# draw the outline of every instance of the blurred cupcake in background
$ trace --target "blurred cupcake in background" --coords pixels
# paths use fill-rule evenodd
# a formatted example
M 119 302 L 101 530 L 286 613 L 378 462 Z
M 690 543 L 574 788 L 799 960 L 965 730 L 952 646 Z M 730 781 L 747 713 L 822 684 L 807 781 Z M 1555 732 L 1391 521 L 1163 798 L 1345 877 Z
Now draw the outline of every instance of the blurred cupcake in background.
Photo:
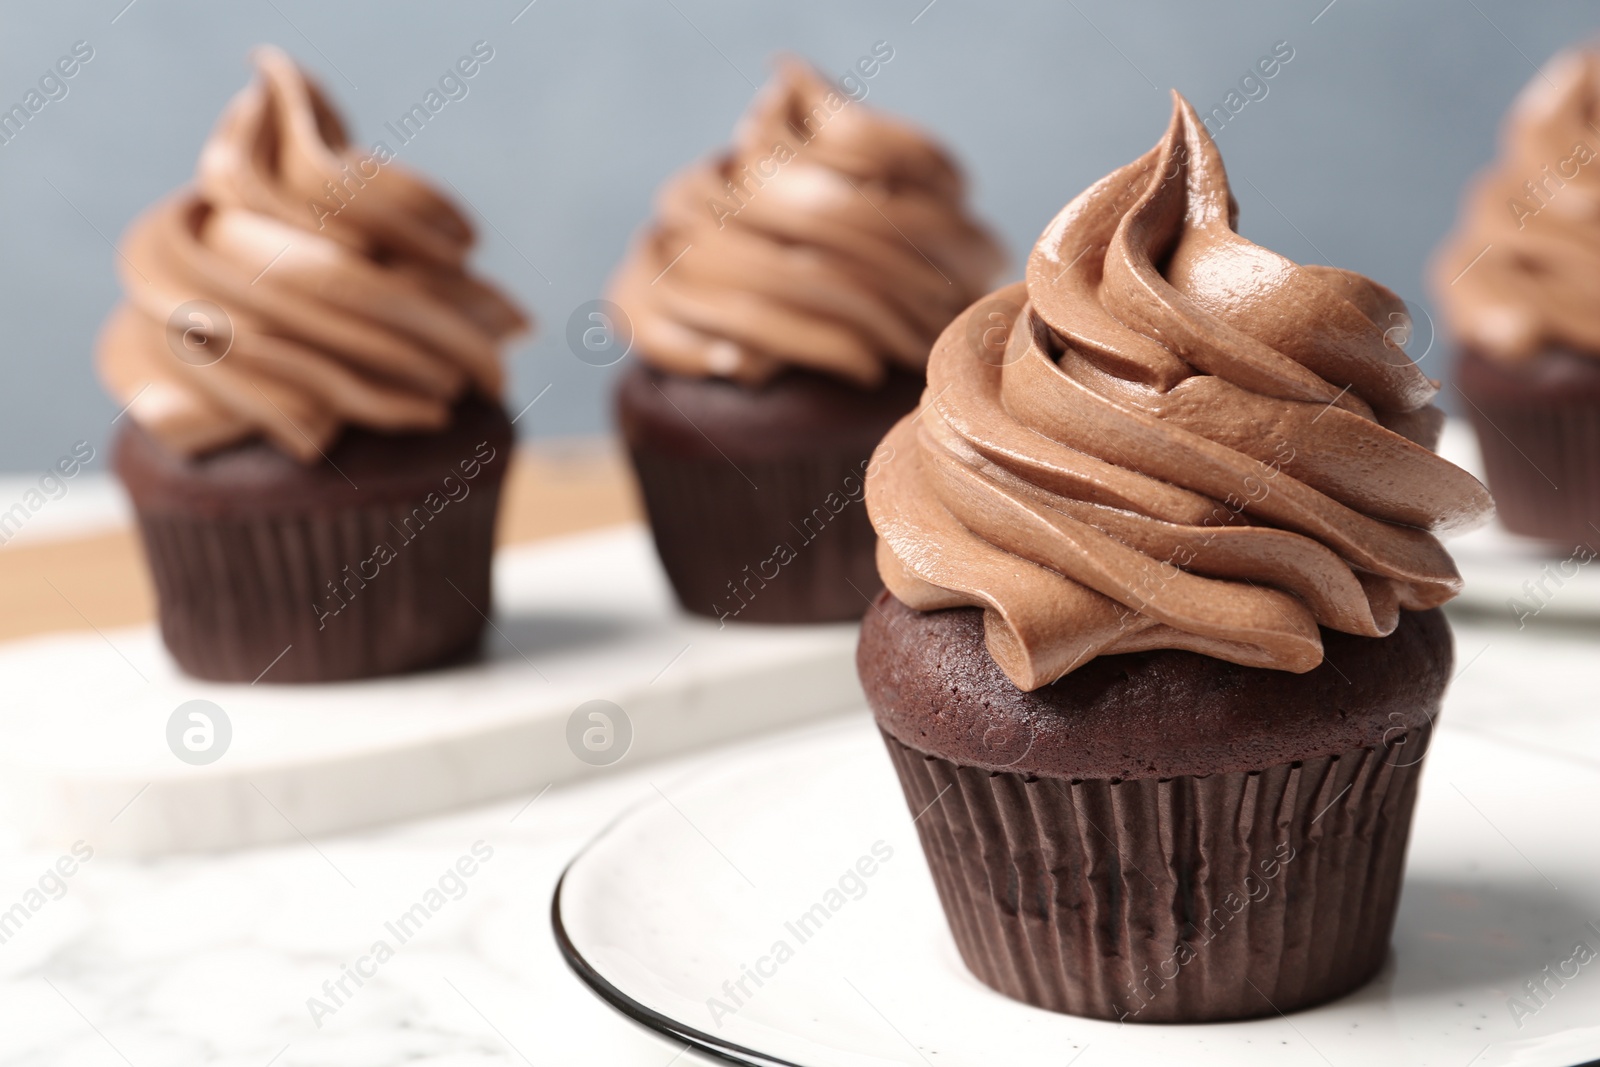
M 859 618 L 878 584 L 873 561 L 874 537 L 861 502 L 869 457 L 881 436 L 919 401 L 929 347 L 945 325 L 993 282 L 1004 261 L 998 242 L 966 210 L 964 180 L 950 156 L 924 133 L 860 104 L 805 63 L 785 57 L 736 132 L 733 148 L 676 174 L 657 197 L 657 217 L 637 238 L 611 284 L 610 295 L 630 319 L 638 361 L 622 376 L 617 395 L 618 419 L 637 472 L 661 560 L 684 609 L 726 620 L 799 623 Z
M 1435 258 L 1431 281 L 1448 330 L 1460 348 L 1454 377 L 1480 444 L 1488 482 L 1504 525 L 1512 531 L 1571 549 L 1574 545 L 1600 546 L 1600 128 L 1600 51 L 1592 46 L 1560 53 L 1527 85 L 1505 121 L 1499 160 L 1476 181 L 1465 198 L 1457 228 Z
M 474 232 L 455 206 L 398 164 L 381 142 L 369 152 L 354 147 L 321 90 L 281 51 L 264 47 L 254 54 L 257 78 L 231 102 L 201 154 L 195 183 L 138 217 L 122 239 L 118 262 L 127 298 L 104 326 L 97 352 L 101 377 L 126 414 L 115 448 L 116 469 L 132 499 L 155 582 L 163 640 L 180 665 L 193 675 L 216 680 L 324 681 L 384 674 L 433 664 L 474 648 L 488 608 L 490 560 L 499 486 L 510 458 L 512 430 L 502 407 L 502 346 L 530 323 L 511 300 L 464 270 Z

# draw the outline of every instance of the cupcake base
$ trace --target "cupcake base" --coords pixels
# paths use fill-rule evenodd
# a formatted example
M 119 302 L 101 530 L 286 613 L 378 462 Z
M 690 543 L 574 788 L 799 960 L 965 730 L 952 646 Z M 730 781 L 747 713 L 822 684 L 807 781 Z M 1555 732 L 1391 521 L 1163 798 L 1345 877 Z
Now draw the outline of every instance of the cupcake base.
M 1068 780 L 989 772 L 924 754 L 884 734 L 916 823 L 960 955 L 975 976 L 1005 995 L 1053 1011 L 1130 1022 L 1193 1022 L 1251 1018 L 1310 1007 L 1349 993 L 1371 979 L 1387 956 L 1421 764 L 1397 767 L 1387 749 L 1364 749 L 1256 771 L 1160 780 Z
M 163 640 L 181 667 L 193 676 L 217 681 L 328 682 L 403 672 L 463 657 L 474 651 L 490 609 L 490 564 L 499 492 L 514 441 L 509 421 L 500 405 L 474 398 L 459 404 L 449 427 L 437 433 L 392 435 L 348 429 L 319 465 L 303 466 L 259 440 L 193 459 L 175 455 L 131 421 L 116 441 L 114 464 L 133 501 L 154 581 Z
M 1376 974 L 1388 951 L 1421 766 L 1450 666 L 1450 634 L 1439 612 L 1405 613 L 1396 634 L 1377 640 L 1325 632 L 1326 662 L 1305 676 L 1247 668 L 1177 650 L 1102 657 L 1034 694 L 1016 691 L 986 653 L 981 613 L 971 608 L 918 614 L 885 594 L 864 622 L 860 659 L 863 682 L 907 797 L 952 932 L 968 969 L 994 989 L 1040 1008 L 1128 1022 L 1208 1022 L 1268 1015 L 1309 1007 L 1352 991 Z
M 892 425 L 917 405 L 922 379 L 897 370 L 883 387 L 870 393 L 824 375 L 791 371 L 757 389 L 718 379 L 693 379 L 661 373 L 637 363 L 621 379 L 617 393 L 617 418 L 634 464 L 658 553 L 682 608 L 724 621 L 787 623 L 843 621 L 859 618 L 880 586 L 874 559 L 876 539 L 861 499 L 874 448 Z
M 1513 532 L 1545 541 L 1567 552 L 1581 545 L 1600 550 L 1600 357 L 1556 350 L 1544 352 L 1525 364 L 1510 366 L 1469 349 L 1460 352 L 1455 378 L 1480 445 L 1487 481 L 1503 524 Z

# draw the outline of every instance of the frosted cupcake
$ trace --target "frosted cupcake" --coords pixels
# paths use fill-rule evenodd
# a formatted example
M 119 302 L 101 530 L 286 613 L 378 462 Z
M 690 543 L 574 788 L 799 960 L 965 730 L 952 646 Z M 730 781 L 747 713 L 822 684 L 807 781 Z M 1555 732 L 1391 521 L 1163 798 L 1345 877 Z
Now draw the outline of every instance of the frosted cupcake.
M 1404 304 L 1386 288 L 1343 269 L 1297 264 L 1240 238 L 1223 162 L 1193 109 L 1178 97 L 1169 131 L 1151 151 L 1082 192 L 1047 228 L 1030 254 L 1026 282 L 997 294 L 1016 308 L 999 362 L 968 345 L 970 310 L 944 331 L 930 358 L 925 408 L 895 426 L 867 494 L 886 591 L 865 618 L 858 660 L 863 684 L 901 780 L 956 943 L 972 973 L 1001 992 L 1043 1008 L 1127 1022 L 1196 1022 L 1289 1012 L 1344 994 L 1372 977 L 1387 954 L 1423 753 L 1451 671 L 1451 636 L 1439 607 L 1461 587 L 1437 534 L 1483 521 L 1491 506 L 1482 485 L 1432 452 L 1442 422 L 1433 385 L 1391 341 Z
M 928 346 L 955 314 L 990 285 L 1002 261 L 997 243 L 966 211 L 963 180 L 949 156 L 923 133 L 852 100 L 807 65 L 785 59 L 738 129 L 733 149 L 674 176 L 658 196 L 657 219 L 639 236 L 613 281 L 610 295 L 629 315 L 638 360 L 621 379 L 616 398 L 619 422 L 636 467 L 659 553 L 683 608 L 727 621 L 812 622 L 858 618 L 875 588 L 872 532 L 860 501 L 871 447 L 918 400 Z
M 1431 279 L 1445 327 L 1459 345 L 1454 377 L 1480 444 L 1489 484 L 1507 528 L 1569 550 L 1575 545 L 1600 546 L 1600 158 L 1600 134 L 1593 123 L 1600 112 L 1600 51 L 1590 47 L 1559 54 L 1530 82 L 1505 121 L 1500 159 L 1479 179 L 1466 197 L 1456 231 L 1436 256 Z
M 179 664 L 191 674 L 217 680 L 318 681 L 364 677 L 428 666 L 472 650 L 489 607 L 489 566 L 499 486 L 510 458 L 513 433 L 501 405 L 503 344 L 529 325 L 514 303 L 464 270 L 473 230 L 454 206 L 377 147 L 371 154 L 354 148 L 323 93 L 281 51 L 256 52 L 257 79 L 233 100 L 202 152 L 195 183 L 137 218 L 124 237 L 117 259 L 127 297 L 105 325 L 97 350 L 100 375 L 127 415 L 115 447 L 117 470 L 132 499 L 155 582 L 163 640 Z

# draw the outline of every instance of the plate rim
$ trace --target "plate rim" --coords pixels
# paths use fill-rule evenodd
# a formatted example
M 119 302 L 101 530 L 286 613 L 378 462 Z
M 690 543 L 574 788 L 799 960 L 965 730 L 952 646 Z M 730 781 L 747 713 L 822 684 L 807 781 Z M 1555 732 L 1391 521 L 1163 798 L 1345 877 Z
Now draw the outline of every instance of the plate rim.
M 601 1000 L 630 1020 L 650 1031 L 684 1044 L 688 1048 L 737 1067 L 806 1067 L 793 1061 L 774 1057 L 716 1037 L 681 1023 L 629 996 L 599 973 L 598 969 L 577 948 L 564 925 L 561 906 L 567 875 L 592 847 L 607 836 L 623 818 L 635 813 L 654 802 L 648 799 L 631 807 L 587 843 L 564 867 L 552 893 L 550 914 L 553 934 L 561 957 L 580 981 Z

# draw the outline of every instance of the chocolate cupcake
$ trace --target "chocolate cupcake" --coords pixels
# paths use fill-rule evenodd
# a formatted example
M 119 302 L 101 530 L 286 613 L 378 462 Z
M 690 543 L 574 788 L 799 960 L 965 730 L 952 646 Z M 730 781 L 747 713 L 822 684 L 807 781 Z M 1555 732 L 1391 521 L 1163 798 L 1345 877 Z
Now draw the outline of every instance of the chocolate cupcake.
M 1600 51 L 1592 47 L 1561 53 L 1531 80 L 1508 116 L 1502 134 L 1501 158 L 1468 192 L 1456 231 L 1435 258 L 1431 281 L 1446 329 L 1458 345 L 1454 380 L 1479 442 L 1487 479 L 1507 529 L 1570 550 L 1576 545 L 1600 546 L 1600 287 L 1600 134 L 1593 123 L 1600 110 Z
M 226 681 L 332 681 L 410 670 L 461 655 L 475 647 L 489 609 L 489 568 L 499 487 L 510 458 L 513 432 L 499 400 L 503 380 L 500 347 L 529 324 L 517 306 L 463 269 L 473 230 L 452 204 L 397 164 L 382 141 L 366 153 L 351 146 L 340 121 L 319 89 L 281 51 L 256 52 L 257 79 L 231 103 L 202 153 L 195 184 L 135 220 L 123 239 L 118 261 L 127 298 L 105 325 L 98 347 L 98 369 L 127 416 L 115 445 L 115 466 L 133 501 L 155 584 L 163 639 L 178 663 L 193 676 Z
M 860 677 L 897 769 L 958 948 L 971 972 L 998 991 L 1043 1008 L 1108 1019 L 1194 1023 L 1303 1009 L 1352 990 L 1376 972 L 1387 952 L 1422 759 L 1452 664 L 1449 633 L 1438 607 L 1461 586 L 1436 534 L 1483 521 L 1492 505 L 1479 483 L 1431 452 L 1442 422 L 1431 383 L 1391 341 L 1402 301 L 1367 278 L 1330 267 L 1297 265 L 1236 235 L 1236 209 L 1217 150 L 1189 104 L 1181 99 L 1159 145 L 1075 198 L 1038 239 L 1023 283 L 963 314 L 942 334 L 930 358 L 925 406 L 889 433 L 867 495 L 886 591 L 863 622 Z M 973 318 L 1008 304 L 1015 308 L 1001 360 L 973 340 Z
M 799 61 L 785 60 L 738 130 L 734 149 L 674 176 L 658 197 L 658 219 L 638 237 L 610 287 L 629 319 L 639 360 L 622 375 L 617 392 L 617 418 L 636 469 L 660 558 L 684 609 L 724 620 L 800 623 L 858 619 L 876 588 L 872 530 L 860 502 L 870 453 L 879 438 L 918 401 L 929 343 L 953 316 L 991 284 L 1002 260 L 996 241 L 965 212 L 962 177 L 951 159 L 922 133 L 863 106 Z

